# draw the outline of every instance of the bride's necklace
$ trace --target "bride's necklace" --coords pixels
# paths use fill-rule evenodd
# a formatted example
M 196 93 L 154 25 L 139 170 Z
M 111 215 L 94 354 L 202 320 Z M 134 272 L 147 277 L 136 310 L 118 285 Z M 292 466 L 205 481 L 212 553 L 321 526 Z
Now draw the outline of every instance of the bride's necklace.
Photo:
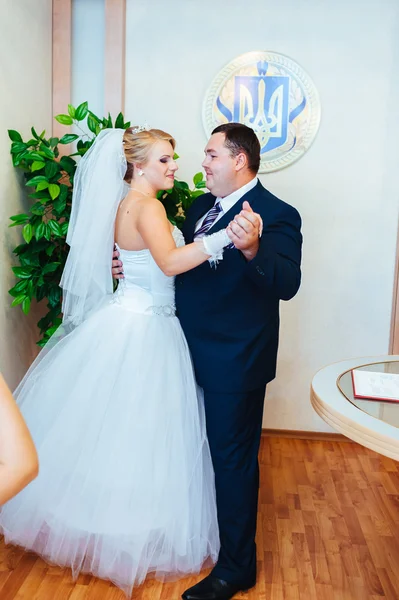
M 149 193 L 147 193 L 140 190 L 134 187 L 131 187 L 130 185 L 130 190 L 135 191 L 143 195 L 148 196 L 151 194 Z

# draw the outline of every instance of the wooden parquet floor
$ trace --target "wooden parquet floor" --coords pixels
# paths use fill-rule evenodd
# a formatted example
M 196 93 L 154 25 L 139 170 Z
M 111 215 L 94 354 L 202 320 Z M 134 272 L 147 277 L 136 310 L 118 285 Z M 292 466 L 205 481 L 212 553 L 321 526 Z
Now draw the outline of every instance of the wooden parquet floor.
M 260 450 L 261 478 L 258 536 L 258 583 L 255 589 L 236 595 L 237 600 L 399 600 L 399 464 L 351 442 L 311 441 L 264 437 Z M 5 547 L 3 540 L 0 544 L 0 600 L 125 600 L 125 596 L 111 584 L 88 576 L 81 576 L 73 583 L 69 570 L 49 566 L 36 556 L 12 547 Z M 195 577 L 164 585 L 151 579 L 133 593 L 134 600 L 179 600 L 181 593 L 199 579 Z

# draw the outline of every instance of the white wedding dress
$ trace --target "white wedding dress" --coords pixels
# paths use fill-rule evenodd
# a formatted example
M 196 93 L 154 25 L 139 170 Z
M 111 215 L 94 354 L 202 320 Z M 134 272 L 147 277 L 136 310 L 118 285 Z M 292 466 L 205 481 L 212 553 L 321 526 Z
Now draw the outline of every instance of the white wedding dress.
M 38 478 L 16 497 L 4 506 L 0 515 L 0 527 L 7 541 L 34 551 L 52 563 L 71 567 L 75 576 L 80 572 L 87 572 L 112 581 L 128 593 L 150 573 L 160 578 L 175 577 L 199 571 L 205 562 L 216 562 L 219 548 L 213 473 L 206 435 L 202 395 L 196 384 L 187 344 L 178 320 L 174 315 L 174 279 L 163 274 L 148 251 L 120 251 L 125 275 L 116 293 L 108 297 L 102 307 L 51 349 L 38 358 L 17 390 L 17 401 L 30 429 L 39 453 L 40 471 Z M 178 246 L 185 244 L 182 235 L 176 227 L 173 236 Z

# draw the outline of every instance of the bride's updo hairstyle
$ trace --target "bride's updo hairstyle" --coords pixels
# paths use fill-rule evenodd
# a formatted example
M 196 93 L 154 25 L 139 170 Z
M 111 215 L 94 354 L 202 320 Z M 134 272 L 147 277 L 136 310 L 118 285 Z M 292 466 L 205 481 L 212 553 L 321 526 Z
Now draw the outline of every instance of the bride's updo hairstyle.
M 152 147 L 157 141 L 162 140 L 169 141 L 174 150 L 176 144 L 175 140 L 170 134 L 158 129 L 145 129 L 137 126 L 133 126 L 125 130 L 123 138 L 124 151 L 127 162 L 127 171 L 124 179 L 128 184 L 132 180 L 134 172 L 134 163 L 145 165 Z

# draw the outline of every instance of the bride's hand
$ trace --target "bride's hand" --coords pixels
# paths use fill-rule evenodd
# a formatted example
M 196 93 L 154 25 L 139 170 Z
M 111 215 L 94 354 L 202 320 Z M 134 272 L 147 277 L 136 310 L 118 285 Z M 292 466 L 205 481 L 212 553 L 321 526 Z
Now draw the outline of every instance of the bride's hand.
M 123 263 L 119 259 L 119 253 L 118 251 L 115 247 L 114 249 L 112 263 L 112 275 L 114 279 L 120 279 L 124 278 L 123 267 Z

